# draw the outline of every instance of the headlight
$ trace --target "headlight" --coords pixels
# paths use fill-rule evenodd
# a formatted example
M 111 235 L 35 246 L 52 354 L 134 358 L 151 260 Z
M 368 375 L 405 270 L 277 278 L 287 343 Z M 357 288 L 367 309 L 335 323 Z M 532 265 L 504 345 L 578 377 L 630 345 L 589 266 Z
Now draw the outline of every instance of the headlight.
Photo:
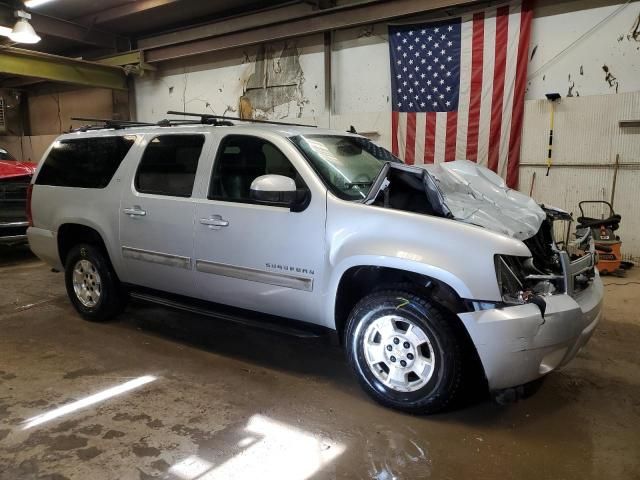
M 503 301 L 508 304 L 521 304 L 526 303 L 526 299 L 524 295 L 524 287 L 525 277 L 522 271 L 522 261 L 526 259 L 525 257 L 518 257 L 499 255 L 494 256 L 497 281 L 501 296 Z

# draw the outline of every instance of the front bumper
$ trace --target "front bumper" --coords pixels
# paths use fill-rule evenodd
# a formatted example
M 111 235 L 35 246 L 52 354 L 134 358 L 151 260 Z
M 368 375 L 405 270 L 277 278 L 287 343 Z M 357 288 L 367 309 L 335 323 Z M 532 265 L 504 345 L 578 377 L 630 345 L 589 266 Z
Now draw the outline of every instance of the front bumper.
M 12 221 L 10 222 L 0 222 L 0 245 L 14 245 L 28 242 L 26 232 L 28 225 L 28 221 Z
M 537 305 L 529 304 L 503 308 L 462 313 L 458 315 L 465 325 L 476 348 L 483 366 L 490 390 L 497 390 L 517 386 L 530 382 L 568 363 L 589 340 L 601 316 L 603 296 L 603 286 L 597 271 L 591 283 L 585 290 L 571 296 L 564 294 L 545 297 L 546 311 L 544 320 Z

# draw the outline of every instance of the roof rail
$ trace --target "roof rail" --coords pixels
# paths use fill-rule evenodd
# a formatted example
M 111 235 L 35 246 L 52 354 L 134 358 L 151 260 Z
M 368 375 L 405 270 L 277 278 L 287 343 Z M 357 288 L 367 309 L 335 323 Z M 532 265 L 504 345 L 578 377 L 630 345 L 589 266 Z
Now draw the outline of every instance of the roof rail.
M 156 124 L 145 122 L 140 122 L 124 120 L 106 119 L 79 117 L 72 117 L 71 120 L 76 121 L 99 123 L 103 124 L 103 126 L 95 125 L 86 125 L 73 130 L 71 131 L 78 131 L 82 132 L 90 130 L 107 129 L 109 128 L 118 129 L 142 126 L 153 126 Z
M 216 115 L 205 113 L 198 113 L 174 111 L 169 110 L 166 114 L 175 115 L 180 115 L 196 117 L 200 117 L 200 122 L 204 124 L 221 124 L 216 122 L 216 120 L 228 121 L 230 120 L 254 123 L 269 124 L 293 126 L 310 127 L 317 127 L 314 125 L 309 125 L 294 123 L 283 122 L 266 120 L 248 119 L 237 117 L 232 117 L 221 115 Z

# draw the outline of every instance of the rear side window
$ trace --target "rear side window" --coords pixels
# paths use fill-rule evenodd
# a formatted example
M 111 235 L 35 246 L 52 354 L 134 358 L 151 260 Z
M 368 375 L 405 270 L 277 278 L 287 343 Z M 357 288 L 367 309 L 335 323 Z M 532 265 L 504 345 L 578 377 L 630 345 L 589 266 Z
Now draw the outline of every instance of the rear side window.
M 97 137 L 56 141 L 45 160 L 37 177 L 35 184 L 70 187 L 102 189 L 108 185 L 122 161 L 135 141 L 135 136 L 116 136 L 112 137 Z
M 165 135 L 156 137 L 150 141 L 141 159 L 135 179 L 135 187 L 138 192 L 152 194 L 182 197 L 189 197 L 192 193 L 199 158 L 201 154 L 204 141 L 204 135 Z

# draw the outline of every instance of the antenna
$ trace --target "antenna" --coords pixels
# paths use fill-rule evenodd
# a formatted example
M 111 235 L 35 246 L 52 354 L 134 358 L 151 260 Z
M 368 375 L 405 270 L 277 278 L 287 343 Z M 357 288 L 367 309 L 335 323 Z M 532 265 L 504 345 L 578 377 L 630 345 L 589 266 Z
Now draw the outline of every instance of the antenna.
M 196 117 L 200 117 L 202 123 L 204 124 L 211 123 L 211 120 L 219 120 L 226 121 L 231 120 L 254 123 L 293 126 L 310 127 L 314 128 L 317 126 L 303 124 L 274 121 L 267 120 L 245 119 L 238 117 L 231 117 L 204 113 L 204 114 L 188 112 L 168 111 L 167 114 L 174 115 L 180 115 Z

